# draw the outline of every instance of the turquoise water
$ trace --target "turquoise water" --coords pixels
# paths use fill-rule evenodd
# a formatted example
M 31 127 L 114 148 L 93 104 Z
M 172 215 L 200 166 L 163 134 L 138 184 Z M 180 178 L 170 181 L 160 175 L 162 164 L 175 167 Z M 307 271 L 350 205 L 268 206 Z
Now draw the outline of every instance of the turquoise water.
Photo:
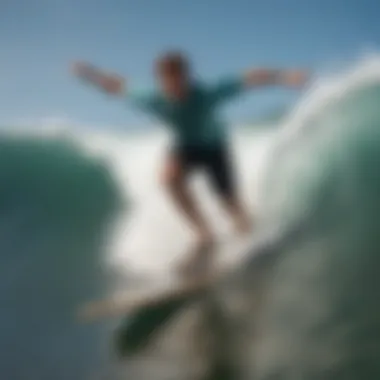
M 101 265 L 102 242 L 107 231 L 108 222 L 122 205 L 121 197 L 105 163 L 89 157 L 71 141 L 63 138 L 42 139 L 38 138 L 4 137 L 0 139 L 0 307 L 0 377 L 11 379 L 84 379 L 94 372 L 107 355 L 107 348 L 101 346 L 101 338 L 106 326 L 83 327 L 74 321 L 74 310 L 83 300 L 101 294 L 111 282 Z

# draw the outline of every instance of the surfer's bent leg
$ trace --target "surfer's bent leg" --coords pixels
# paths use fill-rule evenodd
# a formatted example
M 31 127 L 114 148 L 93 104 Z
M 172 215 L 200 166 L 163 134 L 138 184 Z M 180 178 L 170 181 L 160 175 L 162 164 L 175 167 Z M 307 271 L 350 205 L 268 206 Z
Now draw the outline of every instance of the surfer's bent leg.
M 221 144 L 210 151 L 210 155 L 207 161 L 206 165 L 214 188 L 221 198 L 223 205 L 234 221 L 238 232 L 245 234 L 251 230 L 251 224 L 250 217 L 246 211 L 246 209 L 239 198 L 236 187 L 235 170 L 232 161 L 229 149 L 226 145 Z
M 171 150 L 164 167 L 163 180 L 164 184 L 176 205 L 193 226 L 198 236 L 200 245 L 212 243 L 212 234 L 203 216 L 199 210 L 194 199 L 191 194 L 187 185 L 187 181 L 188 175 L 191 170 L 196 164 L 196 160 L 191 151 L 187 151 L 183 149 L 176 148 Z

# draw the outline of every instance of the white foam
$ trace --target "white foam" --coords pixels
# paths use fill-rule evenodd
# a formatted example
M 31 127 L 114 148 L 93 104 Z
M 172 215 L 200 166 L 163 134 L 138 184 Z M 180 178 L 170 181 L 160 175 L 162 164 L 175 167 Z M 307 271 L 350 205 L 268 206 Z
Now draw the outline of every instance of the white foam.
M 169 270 L 176 261 L 183 258 L 193 241 L 192 231 L 187 223 L 173 205 L 159 182 L 159 173 L 166 151 L 166 139 L 161 136 L 153 136 L 143 139 L 132 139 L 113 151 L 114 168 L 121 184 L 132 203 L 132 211 L 122 216 L 116 225 L 110 244 L 110 252 L 109 261 L 114 265 L 128 265 L 129 269 L 139 272 L 160 272 Z M 236 156 L 235 161 L 238 172 L 239 183 L 245 204 L 253 211 L 255 202 L 255 188 L 258 178 L 261 161 L 265 147 L 265 140 L 263 136 L 253 135 L 242 131 L 235 134 L 233 147 Z M 202 209 L 216 232 L 221 235 L 228 234 L 232 227 L 223 209 L 201 173 L 191 181 L 193 191 Z

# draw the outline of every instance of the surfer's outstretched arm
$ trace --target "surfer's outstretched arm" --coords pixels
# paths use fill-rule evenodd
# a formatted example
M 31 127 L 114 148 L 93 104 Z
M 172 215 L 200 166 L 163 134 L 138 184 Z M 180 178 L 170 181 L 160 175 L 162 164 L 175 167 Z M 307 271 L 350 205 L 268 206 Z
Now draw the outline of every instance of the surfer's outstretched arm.
M 264 69 L 254 69 L 250 70 L 243 74 L 243 82 L 246 87 L 252 87 L 271 86 L 275 85 L 289 87 L 298 88 L 304 86 L 309 79 L 309 75 L 307 71 L 303 70 L 286 70 Z
M 219 104 L 232 99 L 249 89 L 259 88 L 271 86 L 281 86 L 291 88 L 301 88 L 309 81 L 309 73 L 304 70 L 286 70 L 264 69 L 251 69 L 239 75 L 224 79 L 210 86 L 210 98 L 213 104 Z
M 94 86 L 101 91 L 111 95 L 118 96 L 126 96 L 126 80 L 122 77 L 116 74 L 108 73 L 88 63 L 84 62 L 75 62 L 72 66 L 72 71 L 75 76 L 84 81 Z
M 80 79 L 90 84 L 102 92 L 123 99 L 128 100 L 130 103 L 143 110 L 160 116 L 160 101 L 155 92 L 134 92 L 129 90 L 128 88 L 126 79 L 119 75 L 118 74 L 108 73 L 86 62 L 77 62 L 73 64 L 72 69 L 73 74 Z

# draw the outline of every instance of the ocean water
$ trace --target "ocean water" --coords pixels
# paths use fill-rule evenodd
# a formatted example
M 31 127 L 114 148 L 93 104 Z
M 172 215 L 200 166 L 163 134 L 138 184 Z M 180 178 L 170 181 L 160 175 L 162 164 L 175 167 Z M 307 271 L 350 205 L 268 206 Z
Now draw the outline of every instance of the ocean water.
M 277 228 L 283 232 L 271 249 L 273 260 L 260 271 L 254 260 L 215 289 L 229 324 L 221 330 L 228 333 L 219 345 L 229 349 L 222 359 L 237 371 L 231 378 L 264 379 L 378 379 L 380 374 L 380 321 L 378 295 L 380 269 L 378 264 L 380 192 L 380 58 L 373 56 L 350 65 L 347 69 L 319 78 L 301 98 L 289 115 L 269 130 L 233 128 L 233 139 L 236 164 L 240 175 L 241 193 L 263 230 Z M 122 133 L 110 130 L 98 132 L 67 127 L 59 130 L 2 128 L 0 139 L 0 378 L 20 380 L 69 379 L 200 379 L 214 361 L 209 348 L 203 356 L 204 343 L 188 338 L 204 331 L 198 323 L 202 307 L 193 310 L 197 317 L 187 317 L 192 310 L 185 310 L 163 337 L 133 360 L 119 360 L 113 348 L 113 332 L 119 321 L 113 320 L 88 325 L 80 324 L 75 318 L 75 310 L 87 300 L 108 295 L 127 286 L 137 277 L 170 271 L 191 243 L 192 236 L 187 225 L 173 208 L 159 184 L 160 161 L 170 140 L 163 132 Z M 228 233 L 230 226 L 201 175 L 191 183 L 213 227 L 221 234 Z M 234 300 L 240 295 L 245 306 L 237 311 L 228 300 L 233 288 Z M 295 229 L 298 233 L 287 240 L 287 232 Z M 256 283 L 262 272 L 265 286 Z

